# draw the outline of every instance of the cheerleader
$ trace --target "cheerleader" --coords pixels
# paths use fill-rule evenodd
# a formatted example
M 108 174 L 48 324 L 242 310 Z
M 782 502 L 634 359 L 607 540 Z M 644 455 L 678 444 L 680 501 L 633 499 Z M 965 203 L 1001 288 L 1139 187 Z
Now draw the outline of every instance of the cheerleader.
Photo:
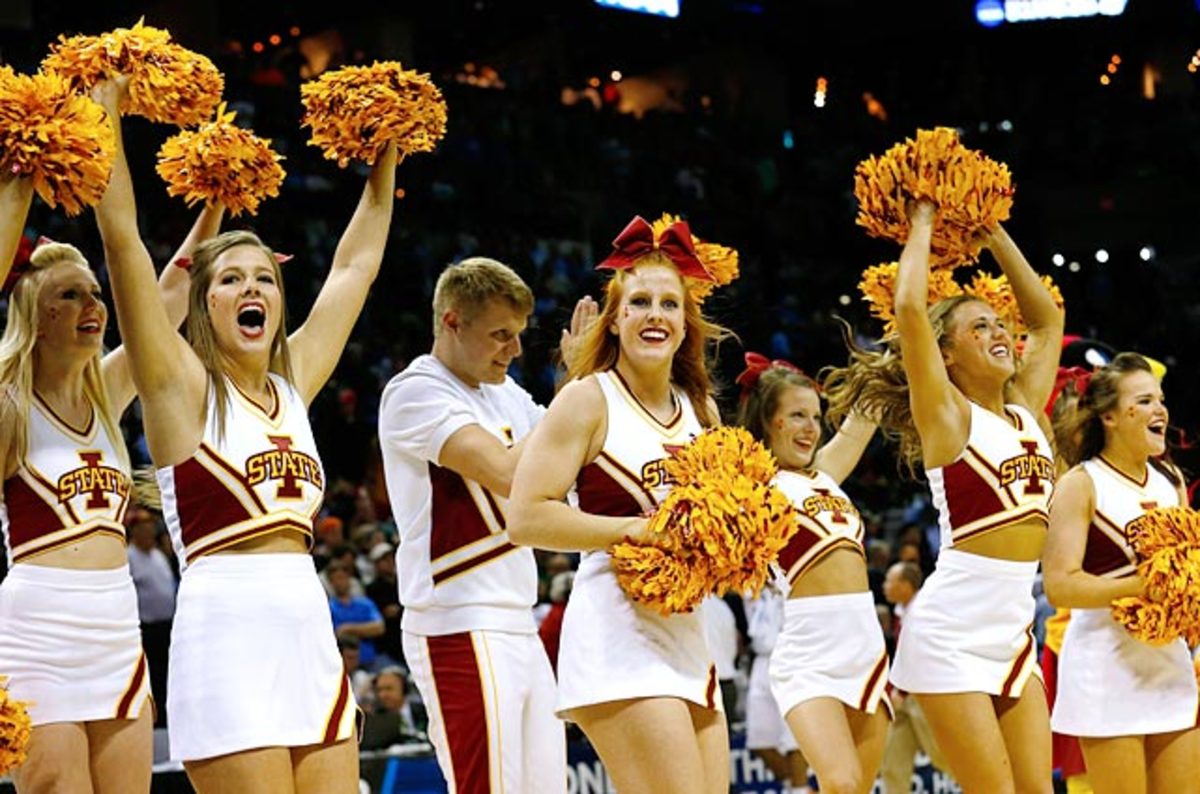
M 1091 375 L 1061 436 L 1076 442 L 1063 445 L 1063 457 L 1074 466 L 1057 485 L 1050 513 L 1050 530 L 1043 562 L 1046 592 L 1053 605 L 1072 610 L 1063 638 L 1058 667 L 1058 690 L 1051 721 L 1054 732 L 1079 737 L 1093 790 L 1101 794 L 1200 791 L 1200 736 L 1197 687 L 1189 651 L 1183 639 L 1155 647 L 1137 640 L 1111 618 L 1110 603 L 1117 598 L 1145 595 L 1144 583 L 1136 573 L 1136 555 L 1128 541 L 1131 527 L 1151 508 L 1187 505 L 1182 475 L 1168 460 L 1165 435 L 1169 419 L 1160 385 L 1145 358 L 1124 352 Z
M 1028 331 L 1019 368 L 1012 336 L 990 305 L 965 295 L 927 306 L 930 242 L 936 208 L 920 201 L 910 210 L 911 231 L 900 258 L 894 310 L 897 333 L 880 351 L 853 350 L 851 364 L 826 380 L 833 420 L 857 407 L 879 418 L 882 427 L 899 438 L 901 455 L 911 469 L 922 462 L 938 513 L 942 546 L 935 570 L 907 613 L 891 676 L 892 683 L 917 697 L 954 776 L 968 794 L 1051 790 L 1050 732 L 1045 693 L 1035 678 L 1033 585 L 1046 531 L 1048 500 L 1055 476 L 1052 450 L 1038 419 L 1054 385 L 1063 327 L 1062 312 L 1006 232 L 999 227 L 984 240 L 1009 280 Z
M 838 794 L 864 794 L 872 789 L 885 744 L 890 706 L 886 694 L 888 658 L 867 575 L 861 515 L 838 485 L 854 468 L 874 432 L 874 424 L 853 413 L 832 440 L 820 449 L 822 410 L 816 383 L 787 362 L 768 363 L 756 354 L 747 354 L 747 369 L 737 380 L 744 388 L 738 422 L 771 450 L 780 467 L 774 484 L 790 497 L 796 509 L 798 529 L 778 557 L 788 590 L 782 630 L 771 655 L 769 668 L 772 693 L 804 756 L 813 767 L 820 791 Z

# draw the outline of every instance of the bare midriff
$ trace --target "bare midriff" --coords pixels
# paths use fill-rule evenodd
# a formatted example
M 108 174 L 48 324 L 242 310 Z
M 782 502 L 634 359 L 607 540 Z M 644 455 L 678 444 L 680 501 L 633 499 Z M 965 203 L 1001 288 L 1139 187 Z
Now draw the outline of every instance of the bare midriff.
M 277 531 L 263 536 L 251 538 L 228 547 L 216 553 L 220 554 L 229 553 L 239 554 L 292 553 L 309 554 L 307 539 L 297 531 Z
M 865 560 L 862 554 L 851 548 L 835 548 L 818 561 L 808 570 L 804 572 L 792 586 L 789 597 L 796 598 L 864 592 L 869 590 Z
M 991 558 L 1024 562 L 1040 560 L 1047 533 L 1047 524 L 1043 519 L 1032 518 L 1021 522 L 999 528 L 992 531 L 954 544 L 954 548 L 961 551 Z
M 127 550 L 125 542 L 111 534 L 97 534 L 29 558 L 17 564 L 30 565 L 77 570 L 108 570 L 123 567 L 127 562 Z

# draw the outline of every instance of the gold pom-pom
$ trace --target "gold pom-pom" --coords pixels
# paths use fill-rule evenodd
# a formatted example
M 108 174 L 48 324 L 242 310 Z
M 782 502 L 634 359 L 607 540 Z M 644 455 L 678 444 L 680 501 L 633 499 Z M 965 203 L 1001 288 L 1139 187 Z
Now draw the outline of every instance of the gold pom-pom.
M 1151 510 L 1131 523 L 1128 529 L 1129 539 L 1138 559 L 1137 569 L 1145 584 L 1146 597 L 1121 598 L 1113 602 L 1112 613 L 1115 620 L 1123 625 L 1135 638 L 1152 645 L 1164 645 L 1182 636 L 1189 646 L 1200 644 L 1200 513 L 1187 507 L 1171 507 Z
M 1014 337 L 1024 337 L 1029 332 L 1023 322 L 1018 305 L 1010 284 L 1004 275 L 997 276 L 977 271 L 970 284 L 962 291 L 990 304 L 996 312 L 998 317 L 1003 320 Z M 1064 300 L 1061 292 L 1050 276 L 1042 276 L 1041 280 L 1060 309 L 1064 308 Z
M 906 242 L 909 229 L 906 206 L 909 201 L 923 199 L 933 202 L 938 208 L 931 241 L 931 264 L 935 267 L 955 267 L 976 261 L 981 247 L 979 232 L 992 229 L 1010 216 L 1014 189 L 1007 167 L 963 146 L 954 129 L 941 127 L 931 130 L 918 130 L 916 137 L 896 145 L 880 156 L 872 156 L 858 165 L 855 172 L 855 195 L 860 205 L 856 222 L 874 236 Z
M 6 67 L 0 67 L 0 167 L 7 173 L 30 177 L 37 193 L 53 208 L 61 203 L 67 215 L 75 215 L 85 207 L 98 203 L 107 186 L 115 148 L 113 129 L 102 107 L 89 98 L 72 93 L 67 81 L 60 77 L 40 73 L 32 76 L 16 74 Z
M 429 75 L 403 69 L 399 62 L 377 62 L 370 66 L 350 66 L 328 72 L 300 87 L 305 112 L 302 124 L 312 129 L 311 145 L 321 148 L 326 159 L 336 160 L 341 168 L 356 159 L 372 165 L 388 143 L 394 140 L 402 154 L 433 151 L 446 132 L 447 107 L 440 91 L 431 81 Z
M 278 162 L 284 158 L 270 148 L 269 142 L 234 124 L 235 113 L 226 111 L 223 102 L 217 110 L 216 118 L 193 131 L 183 131 L 165 141 L 160 150 L 156 170 L 167 183 L 169 196 L 184 196 L 189 206 L 198 201 L 221 201 L 234 217 L 244 210 L 255 215 L 263 198 L 278 196 L 285 172 Z
M 4 775 L 23 763 L 26 759 L 28 746 L 32 733 L 32 723 L 23 703 L 11 699 L 4 685 L 7 678 L 0 676 L 0 775 Z
M 868 268 L 863 273 L 858 287 L 864 299 L 868 304 L 871 315 L 884 321 L 886 335 L 894 332 L 895 283 L 899 267 L 897 262 L 878 264 Z M 963 290 L 954 279 L 951 270 L 937 269 L 929 272 L 927 302 L 931 306 L 942 300 L 961 294 Z
M 145 25 L 140 21 L 131 28 L 119 28 L 99 36 L 85 35 L 67 36 L 61 35 L 42 64 L 44 70 L 60 74 L 69 79 L 76 90 L 86 92 L 103 79 L 126 75 L 130 77 L 128 92 L 121 105 L 122 114 L 141 115 L 153 121 L 183 126 L 193 126 L 209 119 L 220 100 L 225 80 L 210 59 L 172 42 L 168 31 Z
M 675 485 L 650 521 L 650 543 L 618 542 L 611 550 L 612 564 L 622 588 L 633 600 L 656 609 L 664 615 L 692 610 L 707 594 L 731 591 L 757 594 L 766 582 L 770 566 L 795 530 L 790 499 L 769 484 L 777 469 L 769 452 L 744 429 L 724 427 L 705 432 L 664 462 L 666 474 Z
M 718 287 L 722 287 L 734 281 L 740 274 L 738 253 L 735 249 L 715 243 L 705 242 L 693 234 L 691 238 L 698 258 L 714 280 L 687 279 L 687 288 L 697 302 L 702 303 Z M 655 240 L 671 225 L 681 220 L 679 216 L 664 213 L 660 218 L 651 224 Z

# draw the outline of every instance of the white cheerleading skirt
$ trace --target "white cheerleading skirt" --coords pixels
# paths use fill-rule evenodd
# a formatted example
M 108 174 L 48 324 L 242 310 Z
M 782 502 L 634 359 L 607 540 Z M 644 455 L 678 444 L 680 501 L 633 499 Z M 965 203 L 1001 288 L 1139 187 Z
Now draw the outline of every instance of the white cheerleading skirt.
M 1112 618 L 1109 609 L 1072 609 L 1058 661 L 1057 694 L 1051 720 L 1053 732 L 1084 737 L 1134 736 L 1185 730 L 1197 725 L 1198 707 L 1197 685 L 1191 657 L 1182 638 L 1159 648 L 1137 640 Z
M 1035 605 L 1032 591 L 1038 563 L 996 559 L 948 548 L 941 550 L 936 568 L 905 613 L 890 679 L 897 688 L 914 693 L 950 693 L 977 692 L 1019 698 L 1032 674 L 1040 676 L 1032 633 Z
M 127 566 L 104 570 L 77 570 L 18 563 L 0 585 L 0 676 L 8 676 L 7 686 L 11 699 L 25 702 L 34 726 L 55 723 L 137 718 L 150 701 L 149 676 L 141 642 L 136 592 Z
M 723 709 L 715 668 L 707 644 L 699 611 L 663 616 L 655 610 L 633 602 L 621 589 L 606 552 L 598 551 L 586 554 L 578 570 L 563 621 L 557 670 L 559 683 L 556 712 L 565 719 L 570 709 L 620 700 L 657 697 L 679 698 L 710 709 Z
M 199 760 L 262 747 L 294 747 L 335 743 L 353 735 L 357 709 L 336 643 L 328 599 L 309 556 L 301 554 L 224 554 L 202 557 L 187 568 L 181 581 L 172 633 L 167 696 L 171 758 L 178 761 Z
M 745 708 L 746 730 L 746 748 L 750 750 L 775 750 L 784 754 L 799 749 L 794 736 L 785 721 L 778 704 L 771 692 L 769 670 L 770 656 L 760 655 L 754 658 L 750 669 Z
M 783 626 L 771 656 L 769 669 L 772 693 L 783 716 L 799 704 L 818 697 L 834 698 L 852 708 L 872 714 L 884 703 L 890 715 L 890 703 L 886 696 L 888 660 L 882 631 L 870 591 L 844 594 L 790 598 L 786 601 Z

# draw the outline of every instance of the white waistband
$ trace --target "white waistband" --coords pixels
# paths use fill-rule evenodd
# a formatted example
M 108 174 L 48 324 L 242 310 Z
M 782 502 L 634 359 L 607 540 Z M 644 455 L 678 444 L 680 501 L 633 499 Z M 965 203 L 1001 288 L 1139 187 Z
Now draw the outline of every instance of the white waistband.
M 128 564 L 109 569 L 76 569 L 46 566 L 27 563 L 20 563 L 13 566 L 7 574 L 6 581 L 53 588 L 57 590 L 106 590 L 124 586 L 132 582 Z
M 963 571 L 993 578 L 997 578 L 1032 581 L 1037 574 L 1038 561 L 1018 561 L 989 557 L 951 548 L 943 548 L 937 557 L 936 568 L 941 569 Z
M 231 553 L 227 552 L 203 556 L 188 565 L 184 575 L 191 576 L 242 578 L 268 575 L 274 577 L 281 576 L 295 576 L 312 577 L 315 572 L 315 564 L 313 559 L 308 553 Z
M 785 611 L 789 614 L 805 614 L 844 611 L 851 609 L 867 607 L 874 611 L 874 601 L 873 594 L 869 591 L 863 591 L 840 594 L 794 597 L 788 599 L 785 606 Z

